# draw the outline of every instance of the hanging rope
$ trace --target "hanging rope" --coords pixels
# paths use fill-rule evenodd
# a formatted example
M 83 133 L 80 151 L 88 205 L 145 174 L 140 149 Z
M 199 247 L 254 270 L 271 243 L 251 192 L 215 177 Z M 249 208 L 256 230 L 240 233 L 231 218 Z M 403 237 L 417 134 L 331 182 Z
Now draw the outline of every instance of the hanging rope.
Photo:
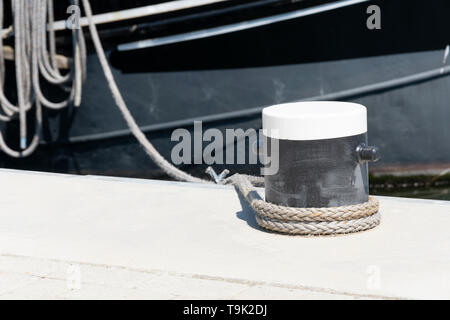
M 14 42 L 14 55 L 16 82 L 17 104 L 13 104 L 7 97 L 4 91 L 5 69 L 3 40 L 0 36 L 0 104 L 1 108 L 0 121 L 7 122 L 18 118 L 20 131 L 20 151 L 15 151 L 7 145 L 0 130 L 0 149 L 11 157 L 19 158 L 31 155 L 39 144 L 42 124 L 42 106 L 52 109 L 61 109 L 72 105 L 78 107 L 81 102 L 83 80 L 86 78 L 86 48 L 82 32 L 76 29 L 72 30 L 74 64 L 68 74 L 62 75 L 56 65 L 56 53 L 55 36 L 53 28 L 53 0 L 15 0 L 11 2 L 13 22 Z M 42 80 L 69 92 L 67 99 L 59 102 L 50 101 L 44 94 L 41 85 Z M 34 105 L 35 111 L 35 132 L 31 142 L 27 146 L 27 115 Z M 3 26 L 4 10 L 4 1 L 0 0 L 0 25 Z M 78 4 L 78 0 L 75 0 L 73 4 Z
M 101 43 L 96 26 L 93 21 L 92 9 L 88 0 L 82 0 L 84 8 L 88 21 L 89 28 L 94 45 L 102 68 L 110 90 L 116 104 L 129 127 L 132 133 L 156 165 L 164 171 L 168 175 L 174 179 L 179 181 L 196 182 L 210 182 L 193 176 L 185 172 L 180 170 L 167 161 L 156 149 L 141 130 L 131 114 L 119 90 L 114 78 Z

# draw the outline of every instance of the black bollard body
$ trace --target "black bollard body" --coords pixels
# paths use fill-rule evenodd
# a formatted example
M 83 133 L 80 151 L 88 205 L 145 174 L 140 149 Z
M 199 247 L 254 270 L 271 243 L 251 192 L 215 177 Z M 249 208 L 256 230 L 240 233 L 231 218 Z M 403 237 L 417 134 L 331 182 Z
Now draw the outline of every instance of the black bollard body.
M 378 148 L 367 146 L 367 112 L 365 107 L 359 104 L 340 102 L 301 102 L 273 106 L 263 109 L 263 126 L 268 143 L 269 150 L 273 150 L 276 144 L 278 148 L 278 172 L 265 176 L 266 201 L 280 205 L 299 208 L 344 206 L 361 203 L 368 201 L 369 190 L 367 161 L 376 161 L 378 157 Z

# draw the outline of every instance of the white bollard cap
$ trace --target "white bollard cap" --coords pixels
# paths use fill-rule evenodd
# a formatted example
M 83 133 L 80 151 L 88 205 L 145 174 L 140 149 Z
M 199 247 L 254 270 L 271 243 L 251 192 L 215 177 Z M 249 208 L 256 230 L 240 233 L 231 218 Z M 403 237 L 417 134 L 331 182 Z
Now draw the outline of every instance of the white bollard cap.
M 325 101 L 314 101 L 312 102 L 299 102 L 276 105 L 269 107 L 263 109 L 263 127 L 265 135 L 272 138 L 287 140 L 314 140 L 340 138 L 362 134 L 367 132 L 367 111 L 365 106 L 356 103 Z

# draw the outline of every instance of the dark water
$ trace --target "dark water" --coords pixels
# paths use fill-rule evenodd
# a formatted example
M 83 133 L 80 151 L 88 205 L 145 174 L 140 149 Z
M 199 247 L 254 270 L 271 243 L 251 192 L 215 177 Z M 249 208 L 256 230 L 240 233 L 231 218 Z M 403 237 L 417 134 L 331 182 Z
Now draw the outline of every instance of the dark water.
M 436 175 L 425 175 L 403 176 L 379 176 L 381 177 L 370 176 L 370 193 L 374 195 L 378 195 L 396 197 L 415 198 L 441 200 L 450 200 L 450 174 L 445 172 L 449 171 L 444 169 L 443 173 Z
M 443 200 L 450 200 L 450 187 L 439 188 L 437 187 L 431 187 L 427 188 L 410 188 L 393 190 L 389 190 L 371 189 L 370 192 L 373 195 L 378 195 L 395 197 L 416 198 L 426 199 Z

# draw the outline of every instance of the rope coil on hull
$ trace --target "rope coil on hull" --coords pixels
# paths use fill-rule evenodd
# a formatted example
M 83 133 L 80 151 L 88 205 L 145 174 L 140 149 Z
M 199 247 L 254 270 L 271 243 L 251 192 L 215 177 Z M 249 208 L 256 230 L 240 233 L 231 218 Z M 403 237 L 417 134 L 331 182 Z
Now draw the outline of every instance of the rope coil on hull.
M 0 149 L 11 157 L 18 158 L 27 157 L 35 151 L 39 144 L 41 132 L 42 114 L 41 106 L 51 109 L 62 109 L 72 105 L 76 107 L 81 104 L 82 85 L 86 75 L 86 48 L 82 31 L 72 29 L 74 65 L 68 74 L 62 75 L 56 64 L 56 58 L 55 35 L 52 26 L 54 22 L 53 11 L 53 0 L 13 0 L 12 5 L 14 40 L 14 56 L 17 94 L 17 105 L 13 104 L 7 97 L 4 91 L 5 71 L 3 38 L 0 36 L 0 108 L 4 112 L 0 114 L 0 121 L 7 122 L 18 118 L 20 131 L 20 150 L 16 151 L 9 147 L 3 137 L 3 134 L 0 130 Z M 52 102 L 45 96 L 41 86 L 43 80 L 54 86 L 58 86 L 70 92 L 65 100 L 58 102 Z M 30 144 L 27 144 L 27 113 L 34 107 L 36 112 L 35 119 L 35 132 Z M 4 0 L 0 0 L 0 25 L 3 25 L 4 11 Z M 73 0 L 72 3 L 78 4 L 78 0 Z

